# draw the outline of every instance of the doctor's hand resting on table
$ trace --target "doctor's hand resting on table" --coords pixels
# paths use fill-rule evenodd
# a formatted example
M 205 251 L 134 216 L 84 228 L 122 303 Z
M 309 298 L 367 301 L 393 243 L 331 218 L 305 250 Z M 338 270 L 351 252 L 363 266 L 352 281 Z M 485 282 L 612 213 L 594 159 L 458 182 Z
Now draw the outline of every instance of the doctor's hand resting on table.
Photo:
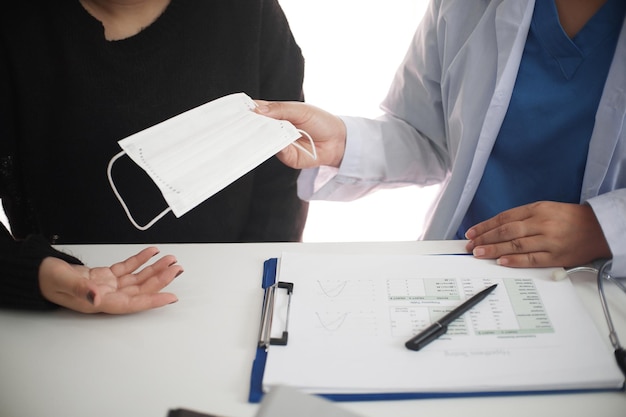
M 287 120 L 313 137 L 319 160 L 312 160 L 291 145 L 277 155 L 287 166 L 304 169 L 297 180 L 300 198 L 350 201 L 379 189 L 410 185 L 443 185 L 427 223 L 423 239 L 469 239 L 466 249 L 479 258 L 496 259 L 499 264 L 516 267 L 576 266 L 601 258 L 613 258 L 613 273 L 626 276 L 626 134 L 624 130 L 626 109 L 622 86 L 626 85 L 626 44 L 625 21 L 626 3 L 621 0 L 496 0 L 487 2 L 432 0 L 381 107 L 384 113 L 377 119 L 338 116 L 304 103 L 258 101 L 258 112 L 270 117 Z
M 611 257 L 611 252 L 602 230 L 590 205 L 542 201 L 514 208 L 501 213 L 490 219 L 471 227 L 465 234 L 470 241 L 465 248 L 479 258 L 496 259 L 500 265 L 515 267 L 546 267 L 550 266 L 569 267 L 588 263 L 597 259 Z

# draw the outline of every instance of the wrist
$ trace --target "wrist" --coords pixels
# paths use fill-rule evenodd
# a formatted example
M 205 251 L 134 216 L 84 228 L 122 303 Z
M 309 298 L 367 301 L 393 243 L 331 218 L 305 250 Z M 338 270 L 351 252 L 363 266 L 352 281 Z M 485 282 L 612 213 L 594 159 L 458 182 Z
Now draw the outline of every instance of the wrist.
M 332 160 L 330 161 L 328 165 L 337 168 L 339 168 L 343 160 L 346 148 L 347 136 L 347 129 L 345 124 L 341 118 L 335 116 L 336 124 L 337 124 L 336 129 L 337 134 L 333 142 L 334 146 L 332 154 L 333 156 Z

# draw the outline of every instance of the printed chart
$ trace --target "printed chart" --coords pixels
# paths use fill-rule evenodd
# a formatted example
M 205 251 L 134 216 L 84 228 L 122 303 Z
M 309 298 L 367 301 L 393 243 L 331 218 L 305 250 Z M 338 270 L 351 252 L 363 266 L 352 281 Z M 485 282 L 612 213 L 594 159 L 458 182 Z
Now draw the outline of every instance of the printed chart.
M 469 278 L 389 278 L 377 282 L 367 279 L 316 279 L 314 303 L 317 307 L 313 312 L 317 323 L 316 329 L 321 332 L 350 336 L 379 336 L 381 331 L 388 331 L 392 337 L 407 338 L 417 333 L 450 311 L 472 295 L 493 284 L 499 284 L 499 290 L 450 325 L 447 335 L 495 335 L 512 337 L 554 332 L 553 328 L 538 291 L 532 279 L 514 278 L 491 279 Z M 387 315 L 379 315 L 376 308 L 382 305 L 389 311 Z M 384 285 L 385 292 L 377 291 L 377 285 Z M 388 317 L 388 322 L 381 324 L 380 317 Z M 386 296 L 383 300 L 381 294 Z

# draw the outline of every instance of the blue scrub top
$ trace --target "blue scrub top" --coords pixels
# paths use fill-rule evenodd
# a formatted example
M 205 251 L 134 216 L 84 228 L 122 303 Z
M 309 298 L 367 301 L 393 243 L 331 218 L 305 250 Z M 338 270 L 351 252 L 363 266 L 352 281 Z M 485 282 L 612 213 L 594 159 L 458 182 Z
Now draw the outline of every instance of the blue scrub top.
M 626 9 L 626 0 L 608 0 L 602 7 L 571 40 L 561 28 L 554 0 L 537 0 L 509 107 L 484 172 L 480 185 L 457 233 L 457 238 L 463 238 L 467 229 L 507 209 L 542 200 L 579 203 L 582 183 L 589 145 L 597 109 L 615 49 Z

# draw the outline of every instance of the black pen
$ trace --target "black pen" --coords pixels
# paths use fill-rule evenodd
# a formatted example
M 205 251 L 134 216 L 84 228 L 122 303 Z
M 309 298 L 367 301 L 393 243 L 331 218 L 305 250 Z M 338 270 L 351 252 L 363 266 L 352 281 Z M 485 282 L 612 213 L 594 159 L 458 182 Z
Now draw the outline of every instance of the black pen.
M 494 290 L 497 284 L 494 284 L 481 291 L 473 296 L 456 308 L 415 336 L 406 342 L 405 345 L 408 349 L 418 351 L 431 342 L 447 332 L 448 325 L 477 304 L 482 300 L 490 293 Z

